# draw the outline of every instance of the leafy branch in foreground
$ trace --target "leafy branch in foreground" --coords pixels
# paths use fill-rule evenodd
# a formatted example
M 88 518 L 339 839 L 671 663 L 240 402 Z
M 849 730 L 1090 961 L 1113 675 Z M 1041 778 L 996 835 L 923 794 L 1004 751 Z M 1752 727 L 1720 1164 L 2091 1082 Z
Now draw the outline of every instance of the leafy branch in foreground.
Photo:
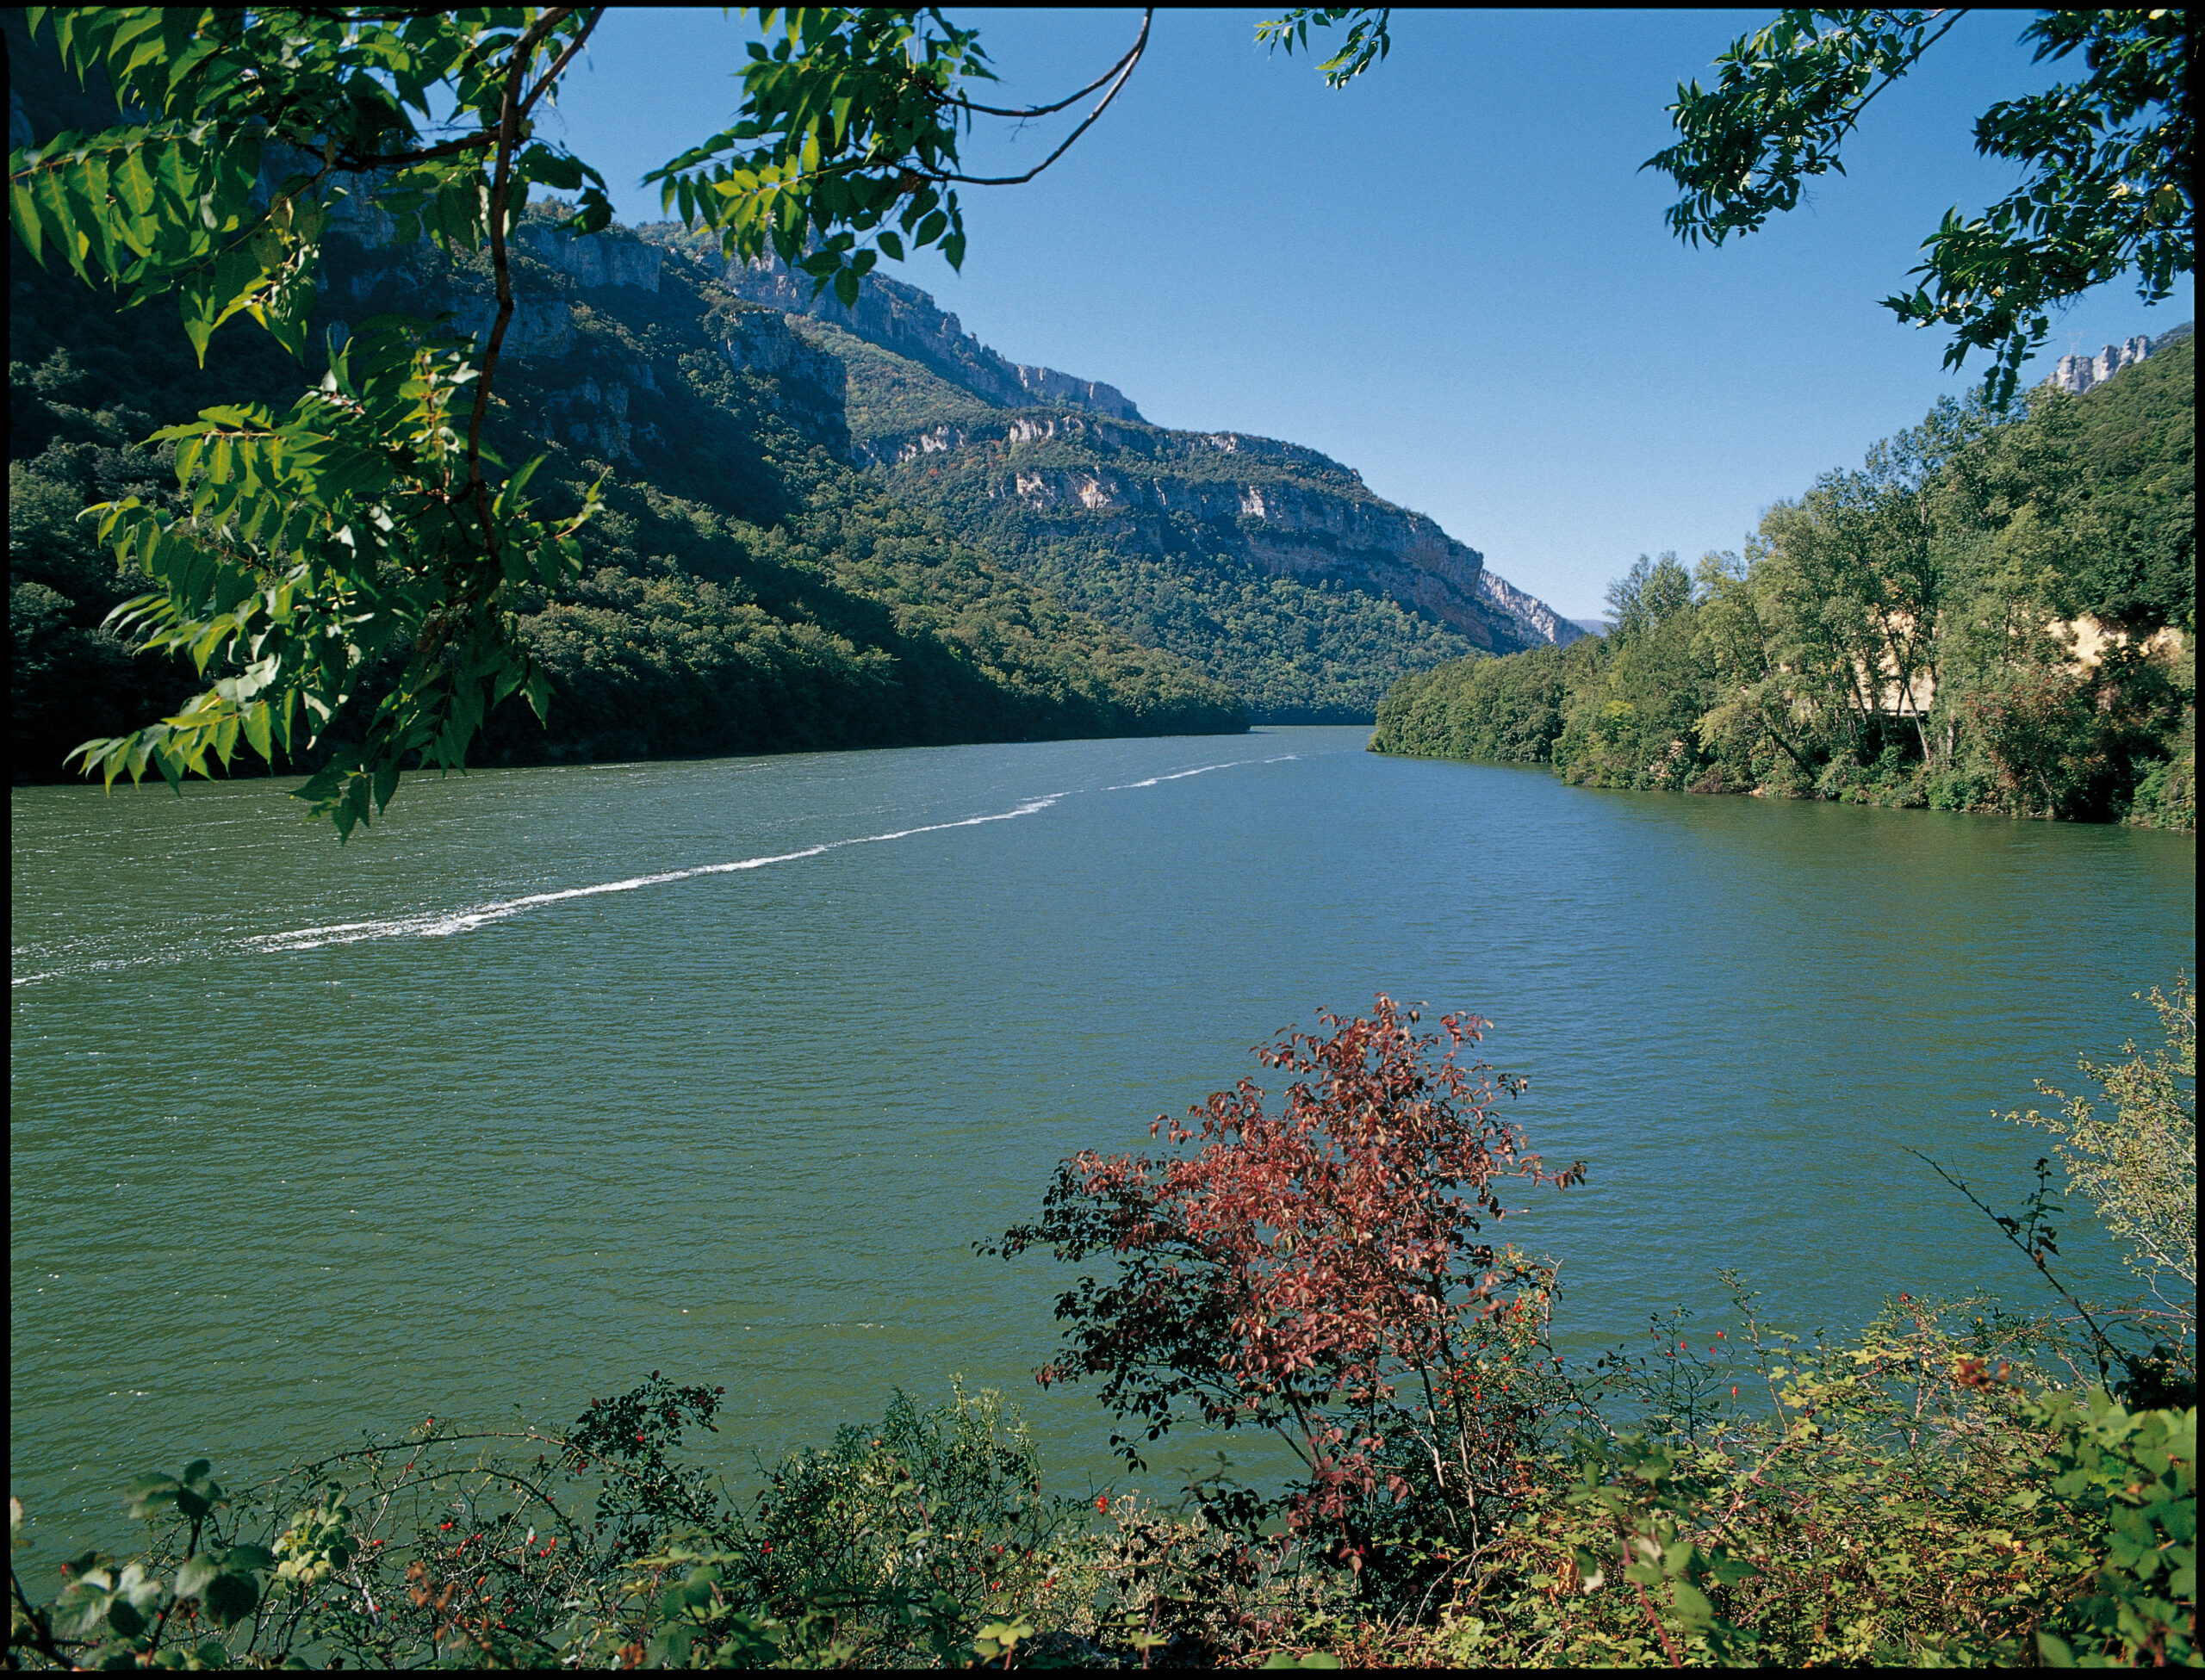
M 526 139 L 530 118 L 590 36 L 601 8 L 423 13 L 34 8 L 30 28 L 51 27 L 65 64 L 82 79 L 104 75 L 120 103 L 149 119 L 88 138 L 66 133 L 9 157 L 12 226 L 35 260 L 53 249 L 86 282 L 105 281 L 137 303 L 172 290 L 201 360 L 215 328 L 242 312 L 301 356 L 322 240 L 338 202 L 364 186 L 393 217 L 401 245 L 430 229 L 449 246 L 492 244 L 498 307 L 477 366 L 472 344 L 438 341 L 424 323 L 391 315 L 367 320 L 284 425 L 254 409 L 212 408 L 198 425 L 170 428 L 189 514 L 177 518 L 127 501 L 102 508 L 102 537 L 162 587 L 119 610 L 152 648 L 185 649 L 214 684 L 177 715 L 120 739 L 87 742 L 71 755 L 106 780 L 155 769 L 172 784 L 232 759 L 239 738 L 267 760 L 313 748 L 376 654 L 402 638 L 413 652 L 357 748 L 339 751 L 300 793 L 344 835 L 387 802 L 412 763 L 458 767 L 488 707 L 520 689 L 543 697 L 503 618 L 506 583 L 556 575 L 569 561 L 562 537 L 526 518 L 524 470 L 494 488 L 483 434 L 490 381 L 514 309 L 504 240 L 533 182 L 581 192 L 577 232 L 610 220 L 601 177 L 565 152 Z M 439 90 L 452 102 L 454 138 L 434 141 L 422 132 Z M 463 440 L 450 406 L 463 392 L 473 400 Z
M 1994 352 L 1985 392 L 2001 406 L 2011 397 L 2022 364 L 2047 338 L 2051 309 L 2134 269 L 2146 302 L 2162 301 L 2194 263 L 2194 137 L 2189 101 L 2189 15 L 2178 10 L 2049 11 L 2022 29 L 2040 63 L 2082 53 L 2089 74 L 2079 81 L 1992 106 L 1975 124 L 1977 151 L 2026 165 L 2028 174 L 2012 193 L 1975 219 L 1952 209 L 1928 240 L 1916 290 L 1883 301 L 1904 323 L 1954 328 L 1944 365 L 1958 369 L 1973 347 Z M 1736 40 L 1720 58 L 1717 86 L 1680 85 L 1670 112 L 1680 139 L 1641 165 L 1667 172 L 1684 194 L 1666 214 L 1679 238 L 1717 245 L 1795 207 L 1807 179 L 1844 171 L 1840 150 L 1872 102 L 1909 71 L 1957 24 L 1965 9 L 1786 9 L 1765 28 Z
M 2146 1057 L 2132 1039 L 2122 1044 L 2123 1063 L 2101 1065 L 2082 1057 L 2080 1069 L 2101 1086 L 2113 1112 L 2086 1096 L 2073 1097 L 2041 1081 L 2039 1091 L 2065 1103 L 2057 1115 L 2048 1117 L 2034 1109 L 2003 1118 L 2052 1132 L 2054 1150 L 2068 1171 L 2067 1189 L 2088 1195 L 2109 1234 L 2128 1245 L 2127 1262 L 2171 1307 L 2194 1323 L 2196 1275 L 2196 993 L 2188 976 L 2177 974 L 2171 998 L 2154 985 L 2146 999 L 2158 1016 L 2166 1043 Z M 2178 1281 L 2171 1296 L 2156 1285 L 2163 1274 Z
M 1346 22 L 1349 27 L 1340 48 L 1316 66 L 1330 88 L 1339 90 L 1389 55 L 1391 8 L 1329 8 L 1298 7 L 1277 19 L 1260 22 L 1256 31 L 1257 43 L 1292 54 L 1297 48 L 1307 51 L 1309 28 L 1328 28 Z
M 515 638 L 509 590 L 568 571 L 573 533 L 598 509 L 594 492 L 556 530 L 531 519 L 521 494 L 534 462 L 506 475 L 484 437 L 498 364 L 516 306 L 507 242 L 535 186 L 579 195 L 566 226 L 581 235 L 610 224 L 603 177 L 534 127 L 604 15 L 602 6 L 537 9 L 30 8 L 79 80 L 103 77 L 127 121 L 92 135 L 65 133 L 9 154 L 11 225 L 33 261 L 57 257 L 86 283 L 112 287 L 131 305 L 172 292 L 202 363 L 214 330 L 242 313 L 304 356 L 323 242 L 344 200 L 364 197 L 387 214 L 396 246 L 434 236 L 450 250 L 488 247 L 496 308 L 481 344 L 439 338 L 432 324 L 388 314 L 359 324 L 323 383 L 284 420 L 230 405 L 159 435 L 175 443 L 184 516 L 124 502 L 102 507 L 102 536 L 159 587 L 120 611 L 146 648 L 187 650 L 209 687 L 176 715 L 126 736 L 85 742 L 71 757 L 106 780 L 156 771 L 172 784 L 231 762 L 239 741 L 274 766 L 280 754 L 326 760 L 301 794 L 345 836 L 385 806 L 409 767 L 460 768 L 488 710 L 519 691 L 542 710 L 547 687 Z M 991 75 L 975 35 L 929 12 L 765 8 L 743 79 L 742 120 L 653 175 L 686 219 L 718 231 L 730 257 L 778 253 L 850 303 L 877 257 L 934 245 L 960 263 L 966 238 L 952 183 L 1007 184 L 957 169 L 958 137 L 978 114 L 1025 119 L 1071 103 L 1003 112 L 966 100 L 960 83 Z M 411 648 L 356 746 L 330 738 L 331 722 L 387 652 Z M 1088 89 L 1102 97 L 1043 169 L 1107 109 L 1141 57 L 1147 18 L 1131 49 Z

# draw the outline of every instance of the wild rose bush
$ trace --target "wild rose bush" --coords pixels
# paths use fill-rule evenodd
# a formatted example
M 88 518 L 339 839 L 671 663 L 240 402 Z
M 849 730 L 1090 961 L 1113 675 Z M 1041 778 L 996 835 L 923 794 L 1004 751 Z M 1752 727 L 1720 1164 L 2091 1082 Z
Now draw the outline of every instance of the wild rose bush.
M 1582 1181 L 1583 1164 L 1548 1172 L 1499 1109 L 1525 1082 L 1463 1058 L 1491 1023 L 1458 1014 L 1419 1033 L 1419 1014 L 1381 995 L 1370 1018 L 1319 1014 L 1327 1035 L 1288 1030 L 1256 1056 L 1291 1079 L 1275 1113 L 1251 1079 L 1151 1128 L 1187 1152 L 1166 1158 L 1084 1152 L 1061 1164 L 1038 1222 L 1014 1228 L 991 1250 L 1010 1255 L 1044 1245 L 1068 1262 L 1108 1256 L 1115 1274 L 1084 1276 L 1058 1300 L 1065 1348 L 1037 1373 L 1043 1384 L 1096 1379 L 1104 1404 L 1140 1433 L 1114 1433 L 1111 1444 L 1132 1462 L 1179 1421 L 1270 1430 L 1295 1450 L 1305 1474 L 1286 1504 L 1295 1529 L 1328 1535 L 1333 1556 L 1358 1572 L 1378 1563 L 1439 1560 L 1478 1546 L 1523 1488 L 1525 1459 L 1562 1397 L 1544 1336 L 1553 1268 L 1495 1245 L 1486 1229 L 1504 1218 L 1503 1182 L 1564 1187 Z

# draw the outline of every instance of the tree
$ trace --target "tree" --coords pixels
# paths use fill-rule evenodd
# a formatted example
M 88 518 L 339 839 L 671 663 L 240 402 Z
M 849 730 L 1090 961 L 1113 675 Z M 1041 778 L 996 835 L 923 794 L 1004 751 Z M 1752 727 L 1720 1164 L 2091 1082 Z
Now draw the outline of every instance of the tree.
M 2005 1118 L 2052 1132 L 2054 1150 L 2068 1171 L 2067 1187 L 2087 1195 L 2109 1233 L 2127 1246 L 2127 1261 L 2194 1335 L 2196 1274 L 2196 994 L 2186 976 L 2177 975 L 2171 998 L 2154 985 L 2148 997 L 2165 1035 L 2165 1045 L 2146 1057 L 2133 1040 L 2122 1044 L 2123 1063 L 2102 1065 L 2081 1057 L 2079 1069 L 2102 1087 L 2113 1113 L 2102 1113 L 2104 1105 L 2038 1082 L 2039 1091 L 2064 1102 L 2058 1114 L 2048 1117 L 2034 1109 Z M 2177 1282 L 2171 1296 L 2159 1289 L 2159 1280 L 2170 1273 Z
M 1606 596 L 1610 611 L 1610 640 L 1619 645 L 1656 628 L 1693 604 L 1693 580 L 1673 551 L 1655 561 L 1642 554 L 1630 570 L 1610 585 Z
M 1160 1116 L 1151 1130 L 1198 1151 L 1167 1159 L 1084 1152 L 1061 1164 L 1038 1222 L 1013 1229 L 991 1250 L 1009 1255 L 1046 1244 L 1063 1261 L 1110 1256 L 1119 1271 L 1109 1282 L 1086 1276 L 1059 1299 L 1065 1348 L 1038 1376 L 1045 1383 L 1100 1379 L 1104 1404 L 1158 1440 L 1188 1410 L 1211 1425 L 1270 1429 L 1301 1458 L 1307 1480 L 1291 1506 L 1297 1524 L 1331 1530 L 1359 1570 L 1375 1527 L 1403 1516 L 1474 1546 L 1513 1488 L 1552 1269 L 1495 1247 L 1482 1228 L 1504 1215 L 1497 1182 L 1509 1177 L 1562 1187 L 1582 1181 L 1583 1163 L 1549 1173 L 1495 1107 L 1525 1082 L 1458 1059 L 1490 1024 L 1475 1016 L 1447 1015 L 1434 1033 L 1382 993 L 1370 1018 L 1318 1015 L 1328 1035 L 1288 1031 L 1257 1057 L 1295 1077 L 1276 1113 L 1250 1079 L 1189 1110 L 1190 1126 Z M 1141 1439 L 1114 1435 L 1113 1447 L 1138 1464 Z
M 2194 262 L 2194 137 L 2188 96 L 2189 14 L 2172 9 L 2046 12 L 2022 31 L 2039 63 L 2082 52 L 2088 76 L 2035 95 L 1994 104 L 1974 126 L 1978 152 L 2027 165 L 2028 177 L 2002 201 L 1972 220 L 1953 208 L 1925 242 L 1921 286 L 1883 301 L 1904 323 L 1955 328 L 1944 364 L 1957 369 L 1973 347 L 1995 353 L 1985 393 L 2001 406 L 2011 397 L 2021 365 L 2048 336 L 2049 310 L 2134 269 L 2146 303 L 2164 299 Z M 1683 193 L 1667 219 L 1680 239 L 1717 245 L 1795 207 L 1806 180 L 1843 169 L 1840 150 L 1870 103 L 1952 30 L 1965 9 L 1788 10 L 1722 54 L 1716 89 L 1681 84 L 1670 110 L 1680 139 L 1643 164 L 1668 173 Z
M 307 752 L 383 650 L 410 649 L 401 677 L 378 701 L 361 745 L 339 750 L 300 792 L 344 834 L 387 805 L 407 767 L 459 768 L 488 710 L 518 691 L 543 711 L 546 685 L 512 640 L 509 592 L 575 568 L 575 535 L 598 508 L 595 493 L 556 526 L 533 518 L 525 492 L 536 462 L 508 473 L 483 438 L 501 349 L 515 308 L 506 242 L 535 185 L 577 195 L 568 227 L 586 234 L 611 219 L 601 176 L 532 127 L 605 11 L 601 9 L 30 9 L 78 77 L 104 77 L 128 121 L 93 135 L 66 133 L 10 155 L 11 224 L 34 261 L 55 254 L 86 282 L 112 284 L 133 305 L 172 293 L 201 358 L 214 330 L 242 313 L 303 356 L 322 240 L 342 200 L 368 198 L 392 218 L 396 242 L 489 248 L 498 309 L 481 344 L 437 323 L 390 315 L 363 321 L 331 354 L 328 375 L 281 418 L 259 406 L 220 406 L 165 431 L 190 507 L 181 518 L 127 496 L 103 507 L 100 536 L 158 586 L 118 610 L 146 647 L 187 651 L 208 687 L 163 722 L 77 749 L 87 772 L 181 778 L 231 761 L 241 741 L 267 761 Z M 1031 180 L 1094 123 L 1140 61 L 1148 33 L 1089 86 L 1051 105 L 1011 109 L 973 102 L 964 84 L 992 77 L 977 36 L 930 11 L 766 9 L 742 77 L 742 119 L 654 172 L 669 208 L 717 233 L 730 259 L 779 256 L 849 302 L 879 256 L 932 245 L 958 264 L 966 244 L 955 187 Z M 1051 157 L 1018 177 L 973 177 L 958 168 L 958 142 L 977 115 L 1025 121 L 1062 109 L 1090 93 L 1098 102 Z

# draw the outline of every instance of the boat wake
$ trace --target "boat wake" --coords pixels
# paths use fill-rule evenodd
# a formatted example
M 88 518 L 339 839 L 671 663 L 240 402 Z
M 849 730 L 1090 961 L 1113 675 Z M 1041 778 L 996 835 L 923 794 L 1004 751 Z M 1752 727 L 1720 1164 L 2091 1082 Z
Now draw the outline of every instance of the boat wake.
M 521 896 L 463 910 L 428 912 L 406 916 L 293 930 L 258 936 L 240 942 L 241 948 L 267 952 L 306 951 L 329 945 L 402 937 L 444 937 L 469 931 L 541 906 L 639 890 L 708 876 L 737 873 L 814 857 L 843 848 L 898 840 L 917 835 L 1013 820 L 1046 810 L 1067 796 L 1060 791 L 1030 800 L 1009 810 L 826 842 L 793 851 L 654 873 L 599 884 Z
M 664 871 L 590 885 L 522 895 L 463 908 L 431 910 L 395 916 L 280 931 L 227 940 L 220 949 L 258 953 L 295 952 L 364 941 L 412 938 L 443 938 L 473 931 L 539 908 L 719 875 L 735 874 L 803 860 L 850 847 L 885 843 L 1036 815 L 1079 792 L 1114 792 L 1140 790 L 1247 765 L 1285 763 L 1301 755 L 1289 753 L 1266 758 L 1221 761 L 1096 789 L 1061 790 L 1030 798 L 1008 809 L 828 841 L 786 852 Z M 163 952 L 117 959 L 107 958 L 13 977 L 13 987 L 88 973 L 179 959 L 183 952 Z

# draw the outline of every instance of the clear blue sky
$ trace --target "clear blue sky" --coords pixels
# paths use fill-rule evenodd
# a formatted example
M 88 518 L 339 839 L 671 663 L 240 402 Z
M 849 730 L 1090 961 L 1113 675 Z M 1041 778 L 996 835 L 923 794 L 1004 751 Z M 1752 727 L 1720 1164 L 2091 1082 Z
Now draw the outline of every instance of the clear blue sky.
M 1398 12 L 1392 58 L 1345 92 L 1327 90 L 1306 59 L 1268 56 L 1252 41 L 1258 11 L 1163 11 L 1148 53 L 1118 102 L 1056 166 L 1029 186 L 967 192 L 970 250 L 961 276 L 932 257 L 883 270 L 921 286 L 1005 356 L 1118 385 L 1158 425 L 1265 434 L 1314 447 L 1359 469 L 1376 493 L 1433 517 L 1503 575 L 1575 617 L 1599 615 L 1606 584 L 1639 553 L 1736 548 L 1763 511 L 1980 376 L 1941 371 L 1942 334 L 1902 328 L 1875 301 L 1898 289 L 1945 209 L 1980 210 L 2016 177 L 1972 152 L 1972 121 L 1990 103 L 2060 78 L 2016 45 L 2024 14 L 1980 12 L 1964 19 L 1916 73 L 1878 99 L 1848 155 L 1848 177 L 1826 178 L 1798 212 L 1720 250 L 1685 248 L 1666 232 L 1667 180 L 1637 166 L 1667 142 L 1673 90 L 1772 12 Z M 622 220 L 659 219 L 641 174 L 730 118 L 745 26 L 717 10 L 613 9 L 552 121 L 611 183 Z M 1132 41 L 1137 11 L 962 10 L 999 67 L 1005 103 L 1058 97 L 1092 78 Z M 2189 282 L 2174 299 L 2147 310 L 2125 282 L 2099 288 L 2057 322 L 2046 359 L 2190 319 Z M 1065 124 L 974 138 L 967 164 L 1030 165 L 1065 132 Z

